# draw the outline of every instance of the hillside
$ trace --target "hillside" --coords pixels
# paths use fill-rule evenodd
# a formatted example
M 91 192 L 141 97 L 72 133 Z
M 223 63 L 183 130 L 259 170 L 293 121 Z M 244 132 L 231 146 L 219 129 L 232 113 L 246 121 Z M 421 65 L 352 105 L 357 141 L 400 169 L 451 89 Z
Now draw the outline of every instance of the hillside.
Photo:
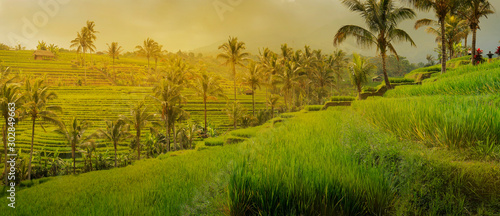
M 14 215 L 42 214 L 47 215 L 217 215 L 456 215 L 499 215 L 500 211 L 500 98 L 499 90 L 500 61 L 480 66 L 459 66 L 445 74 L 434 73 L 431 79 L 424 80 L 421 85 L 401 86 L 387 92 L 385 96 L 353 102 L 352 107 L 336 107 L 323 111 L 284 114 L 259 127 L 232 132 L 232 136 L 253 137 L 240 144 L 209 147 L 201 143 L 193 150 L 172 153 L 138 162 L 128 167 L 69 176 L 53 177 L 36 180 L 34 186 L 17 192 L 18 209 L 7 209 L 7 199 L 2 199 L 2 211 Z
M 120 115 L 129 116 L 131 107 L 141 100 L 146 100 L 151 111 L 157 111 L 157 104 L 148 95 L 152 95 L 152 86 L 141 86 L 117 85 L 113 80 L 114 75 L 104 73 L 106 70 L 111 73 L 110 58 L 105 55 L 88 55 L 87 58 L 92 58 L 95 65 L 86 71 L 75 63 L 76 53 L 61 53 L 57 59 L 52 61 L 33 60 L 32 51 L 0 51 L 1 64 L 10 68 L 12 72 L 20 77 L 29 77 L 34 78 L 45 76 L 51 90 L 57 94 L 59 98 L 49 101 L 50 105 L 62 106 L 63 113 L 58 116 L 68 124 L 73 117 L 90 122 L 91 126 L 87 133 L 92 134 L 98 129 L 105 129 L 105 120 L 117 120 Z M 49 160 L 57 152 L 60 157 L 68 161 L 71 157 L 71 148 L 62 136 L 52 131 L 57 128 L 46 123 L 43 128 L 37 128 L 34 140 L 35 164 Z M 227 102 L 223 97 L 216 100 L 209 100 L 207 104 L 207 113 L 210 126 L 218 133 L 226 133 L 232 126 L 225 110 Z M 146 76 L 147 59 L 135 57 L 122 57 L 115 62 L 118 79 L 127 80 L 123 78 L 132 74 L 139 77 Z M 199 123 L 203 121 L 203 99 L 196 96 L 194 90 L 187 89 L 183 92 L 187 97 L 187 102 L 183 107 L 189 113 L 192 120 Z M 29 154 L 31 138 L 31 121 L 21 121 L 16 128 L 18 137 L 15 145 L 23 154 Z M 209 72 L 220 73 L 223 77 L 227 77 L 226 68 L 217 61 L 207 57 L 204 65 Z M 105 158 L 114 149 L 110 142 L 103 139 L 96 139 L 97 147 L 97 154 L 101 154 Z M 255 92 L 256 110 L 265 107 L 265 90 L 261 89 Z M 252 95 L 238 94 L 238 101 L 250 111 L 252 107 Z M 233 82 L 224 78 L 219 81 L 230 99 L 232 95 Z M 118 153 L 124 154 L 130 151 L 129 142 L 119 142 Z M 83 166 L 83 159 L 80 152 L 77 152 L 77 166 Z M 149 137 L 149 128 L 146 128 L 141 137 L 144 141 Z M 194 64 L 200 59 L 188 59 L 187 61 Z M 85 71 L 87 75 L 87 86 L 84 82 Z M 146 82 L 146 78 L 137 78 Z M 242 92 L 246 88 L 240 86 Z M 159 63 L 162 68 L 164 63 Z M 131 133 L 136 133 L 132 128 Z M 0 150 L 3 152 L 3 145 Z

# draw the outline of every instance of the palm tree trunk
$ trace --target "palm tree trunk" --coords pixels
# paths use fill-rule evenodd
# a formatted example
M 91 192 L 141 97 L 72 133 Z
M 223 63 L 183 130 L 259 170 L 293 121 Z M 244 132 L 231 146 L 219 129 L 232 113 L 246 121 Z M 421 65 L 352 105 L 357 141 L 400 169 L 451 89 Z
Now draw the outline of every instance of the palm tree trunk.
M 477 62 L 476 61 L 475 56 L 479 54 L 476 54 L 476 44 L 477 30 L 478 29 L 474 28 L 472 30 L 472 64 L 475 65 L 476 65 Z
M 138 156 L 138 160 L 140 160 L 140 155 L 141 151 L 140 146 L 140 142 L 141 128 L 139 127 L 137 127 L 136 132 L 136 140 L 137 150 Z
M 90 167 L 90 171 L 93 171 L 92 164 L 92 154 L 90 153 L 89 157 Z
M 236 76 L 235 65 L 236 64 L 232 63 L 233 76 L 234 84 L 234 103 L 236 103 Z M 234 129 L 236 129 L 237 125 L 237 120 L 235 115 L 234 122 Z
M 73 174 L 76 174 L 76 168 L 75 153 L 75 143 L 73 142 L 71 143 L 72 151 L 73 167 Z
M 170 150 L 170 127 L 169 129 L 168 118 L 166 121 L 166 129 L 167 143 L 167 147 L 166 152 L 169 152 Z
M 445 21 L 443 16 L 439 21 L 441 26 L 441 54 L 442 52 L 441 65 L 442 69 L 441 70 L 441 74 L 446 73 L 446 59 L 447 61 L 446 52 L 445 35 Z
M 388 76 L 386 66 L 386 53 L 384 52 L 381 53 L 382 61 L 382 65 L 383 69 L 384 79 L 386 86 L 388 89 L 392 89 L 392 87 L 388 78 Z
M 115 164 L 114 166 L 116 169 L 117 165 L 117 145 L 116 141 L 113 141 L 114 147 L 115 156 L 114 160 Z
M 87 78 L 86 74 L 87 70 L 85 62 L 85 49 L 83 52 L 83 65 L 85 73 L 84 74 L 85 77 L 84 78 L 85 85 L 87 85 Z
M 150 59 L 151 58 L 147 57 L 148 61 L 148 72 L 150 73 L 151 72 L 150 69 Z
M 31 165 L 33 153 L 33 144 L 34 140 L 35 128 L 36 117 L 33 117 L 32 122 L 33 122 L 32 125 L 32 130 L 31 145 L 30 156 L 28 166 L 28 180 L 31 180 Z
M 8 169 L 8 162 L 7 164 L 8 159 L 7 154 L 8 154 L 7 149 L 7 121 L 6 119 L 6 123 L 3 127 L 2 131 L 3 136 L 4 152 L 5 157 L 4 174 L 4 182 L 6 186 L 8 183 L 7 175 Z
M 206 96 L 205 94 L 203 99 L 204 107 L 204 118 L 205 122 L 204 129 L 205 135 L 206 135 L 208 131 L 207 130 L 207 105 L 206 100 Z
M 115 65 L 114 67 L 115 63 L 115 59 L 113 56 L 113 71 L 115 79 L 115 83 L 117 80 L 117 75 L 115 69 Z
M 253 115 L 255 118 L 255 99 L 254 98 L 255 94 L 255 90 L 253 90 L 252 93 L 252 103 Z
M 174 143 L 174 147 L 175 151 L 179 150 L 177 147 L 177 137 L 175 127 L 175 121 L 172 126 L 173 135 Z

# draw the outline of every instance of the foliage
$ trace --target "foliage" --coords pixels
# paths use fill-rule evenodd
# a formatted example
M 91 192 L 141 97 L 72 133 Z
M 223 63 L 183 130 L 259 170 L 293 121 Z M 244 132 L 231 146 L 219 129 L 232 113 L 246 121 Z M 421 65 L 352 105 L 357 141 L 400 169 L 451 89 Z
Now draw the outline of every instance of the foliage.
M 304 110 L 309 111 L 320 111 L 323 107 L 323 105 L 307 105 L 309 106 L 305 106 Z
M 357 99 L 355 97 L 345 96 L 332 96 L 330 99 L 330 101 L 353 101 Z

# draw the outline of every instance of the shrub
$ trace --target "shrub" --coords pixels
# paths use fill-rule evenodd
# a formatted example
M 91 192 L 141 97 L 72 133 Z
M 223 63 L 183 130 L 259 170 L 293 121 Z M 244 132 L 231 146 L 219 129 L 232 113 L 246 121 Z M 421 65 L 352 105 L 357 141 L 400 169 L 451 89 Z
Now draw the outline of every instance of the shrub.
M 391 84 L 394 83 L 414 83 L 415 81 L 415 79 L 405 78 L 389 78 L 389 80 Z
M 331 99 L 331 101 L 352 101 L 356 100 L 356 97 L 346 96 L 332 96 Z
M 204 140 L 205 144 L 205 146 L 222 146 L 224 144 L 224 140 L 223 137 L 214 137 L 212 138 L 208 138 Z
M 306 105 L 304 109 L 307 111 L 320 111 L 323 107 L 323 105 L 308 105 L 307 107 Z
M 226 138 L 225 143 L 226 144 L 234 144 L 243 142 L 247 140 L 247 138 L 232 136 L 230 136 Z
M 230 135 L 238 137 L 248 138 L 256 136 L 257 132 L 260 128 L 258 127 L 253 127 L 249 128 L 236 130 L 230 132 Z

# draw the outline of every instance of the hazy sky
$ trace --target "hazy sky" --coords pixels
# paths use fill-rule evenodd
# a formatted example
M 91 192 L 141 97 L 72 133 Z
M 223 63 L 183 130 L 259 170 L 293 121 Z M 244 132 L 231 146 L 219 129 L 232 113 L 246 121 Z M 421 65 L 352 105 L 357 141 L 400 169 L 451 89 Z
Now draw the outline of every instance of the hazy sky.
M 298 48 L 307 44 L 314 48 L 320 48 L 327 52 L 334 50 L 332 43 L 334 34 L 342 25 L 351 24 L 364 25 L 358 14 L 351 12 L 337 0 L 141 0 L 0 0 L 0 42 L 12 45 L 20 42 L 29 49 L 34 49 L 39 39 L 68 49 L 71 40 L 75 38 L 77 33 L 85 24 L 87 20 L 95 21 L 99 34 L 96 42 L 97 50 L 101 51 L 107 48 L 106 44 L 116 41 L 127 51 L 131 51 L 149 36 L 161 44 L 166 50 L 174 52 L 181 50 L 209 51 L 216 52 L 216 45 L 223 43 L 230 36 L 236 36 L 247 44 L 249 51 L 256 53 L 258 49 L 265 46 L 277 50 L 282 42 Z M 400 55 L 406 56 L 412 61 L 424 61 L 426 53 L 436 55 L 433 51 L 435 45 L 433 36 L 425 33 L 423 29 L 413 30 L 414 20 L 402 23 L 399 27 L 410 32 L 418 47 L 414 48 L 407 43 L 399 44 L 396 48 Z M 486 19 L 482 19 L 481 26 L 483 30 L 478 32 L 478 45 L 487 52 L 499 45 L 500 35 L 499 15 L 495 14 Z M 360 51 L 352 41 L 338 47 L 350 52 L 355 51 L 374 56 L 375 49 Z M 418 12 L 420 18 L 434 18 L 433 14 Z M 496 9 L 500 8 L 500 0 L 490 0 Z

